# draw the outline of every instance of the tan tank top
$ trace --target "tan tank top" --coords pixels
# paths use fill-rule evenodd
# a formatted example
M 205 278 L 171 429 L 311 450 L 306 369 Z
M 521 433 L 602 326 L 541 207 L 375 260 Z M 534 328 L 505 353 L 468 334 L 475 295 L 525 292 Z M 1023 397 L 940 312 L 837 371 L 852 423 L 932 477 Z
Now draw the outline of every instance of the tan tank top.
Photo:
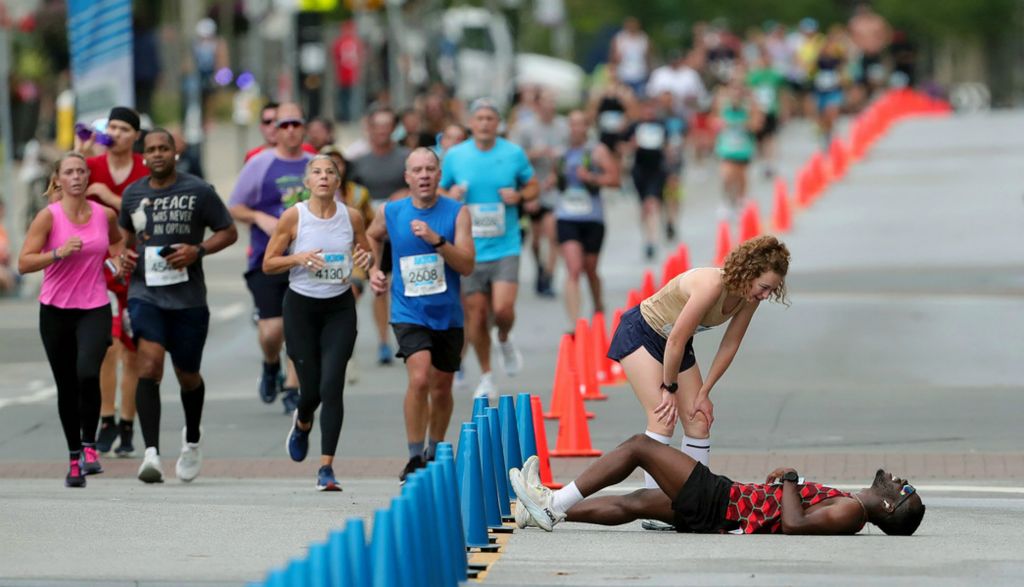
M 682 292 L 678 282 L 697 267 L 677 276 L 662 288 L 640 304 L 640 312 L 646 322 L 650 326 L 663 337 L 667 339 L 674 324 L 688 300 L 689 296 Z M 728 294 L 724 286 L 722 291 L 715 303 L 707 311 L 702 317 L 694 333 L 699 333 L 724 323 L 734 316 L 747 304 L 742 299 L 729 314 L 723 313 L 723 305 Z

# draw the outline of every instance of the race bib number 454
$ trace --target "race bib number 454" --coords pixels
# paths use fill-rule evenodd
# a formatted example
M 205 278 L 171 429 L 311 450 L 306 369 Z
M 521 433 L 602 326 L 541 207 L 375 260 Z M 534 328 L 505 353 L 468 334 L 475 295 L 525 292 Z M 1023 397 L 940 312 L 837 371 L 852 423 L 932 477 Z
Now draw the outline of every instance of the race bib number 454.
M 434 253 L 400 257 L 400 269 L 403 282 L 405 296 L 414 297 L 442 293 L 447 290 L 444 268 L 444 258 L 439 254 Z
M 472 237 L 498 237 L 505 234 L 505 208 L 503 203 L 489 203 L 473 204 L 469 205 L 472 222 Z
M 149 246 L 145 248 L 145 267 L 144 272 L 146 285 L 149 287 L 161 287 L 186 282 L 188 281 L 188 274 L 185 268 L 179 269 L 175 269 L 167 262 L 165 258 L 160 256 L 159 252 L 162 247 L 158 246 Z

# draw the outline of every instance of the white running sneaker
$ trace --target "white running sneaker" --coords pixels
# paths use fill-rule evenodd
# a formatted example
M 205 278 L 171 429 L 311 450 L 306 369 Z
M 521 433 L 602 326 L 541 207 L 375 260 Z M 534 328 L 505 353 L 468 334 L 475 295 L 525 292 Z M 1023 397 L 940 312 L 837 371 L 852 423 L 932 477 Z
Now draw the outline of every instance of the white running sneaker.
M 176 475 L 178 479 L 184 482 L 191 482 L 199 473 L 202 463 L 201 443 L 203 431 L 200 428 L 200 442 L 190 443 L 186 441 L 186 427 L 183 427 L 182 434 L 182 450 L 176 465 Z
M 144 458 L 139 468 L 137 475 L 139 480 L 148 483 L 161 483 L 164 481 L 158 453 L 156 447 L 147 447 L 145 450 Z
M 465 376 L 465 372 L 460 369 L 454 374 L 453 381 L 453 392 L 458 393 L 462 393 L 468 391 L 468 381 Z
M 496 328 L 494 338 L 500 351 L 499 358 L 503 369 L 509 377 L 514 377 L 520 373 L 523 367 L 523 355 L 514 343 L 511 333 L 508 336 L 508 338 L 504 343 L 497 339 L 497 331 Z
M 496 386 L 493 381 L 493 374 L 489 372 L 481 375 L 480 381 L 473 395 L 475 398 L 482 397 L 486 397 L 490 400 L 496 400 L 498 397 L 498 391 Z
M 516 497 L 514 518 L 518 528 L 522 529 L 530 526 L 539 527 L 520 500 Z M 510 469 L 510 480 L 513 474 L 519 475 L 524 480 L 531 478 L 530 469 L 539 465 L 539 460 L 535 458 L 530 458 L 524 465 L 522 471 L 518 471 L 514 469 Z
M 530 474 L 531 479 L 524 479 L 523 473 L 513 468 L 510 472 L 510 481 L 520 503 L 524 506 L 535 523 L 544 530 L 550 532 L 553 527 L 565 519 L 565 514 L 557 511 L 552 507 L 553 492 L 543 485 L 535 486 L 530 482 L 535 475 Z

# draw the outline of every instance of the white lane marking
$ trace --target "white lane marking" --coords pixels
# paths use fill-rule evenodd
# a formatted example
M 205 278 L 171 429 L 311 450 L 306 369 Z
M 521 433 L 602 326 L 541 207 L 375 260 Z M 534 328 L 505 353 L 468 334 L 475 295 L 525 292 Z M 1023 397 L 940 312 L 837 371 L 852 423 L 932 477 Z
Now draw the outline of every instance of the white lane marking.
M 244 314 L 246 309 L 246 304 L 240 302 L 236 302 L 226 306 L 215 309 L 211 312 L 211 318 L 213 322 L 223 322 L 231 320 Z
M 45 402 L 56 396 L 57 391 L 55 386 L 37 388 L 34 392 L 28 394 L 11 398 L 4 398 L 0 399 L 0 409 L 10 406 L 17 405 L 35 404 Z
M 1024 494 L 1024 486 L 973 485 L 959 484 L 914 484 L 915 489 L 919 491 L 943 493 L 978 493 L 1007 494 L 1011 495 Z M 620 484 L 601 491 L 619 493 L 629 493 L 646 487 L 638 485 L 626 485 Z M 852 491 L 864 489 L 866 485 L 832 484 L 825 483 L 832 487 L 846 491 Z

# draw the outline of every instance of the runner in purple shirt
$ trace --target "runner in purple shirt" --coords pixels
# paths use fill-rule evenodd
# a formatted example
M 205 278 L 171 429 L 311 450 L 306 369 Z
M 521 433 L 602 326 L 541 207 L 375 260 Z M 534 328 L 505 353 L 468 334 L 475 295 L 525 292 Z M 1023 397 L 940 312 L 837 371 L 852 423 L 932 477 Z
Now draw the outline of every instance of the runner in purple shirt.
M 284 341 L 282 310 L 283 299 L 288 286 L 287 274 L 267 275 L 262 270 L 264 252 L 279 218 L 285 209 L 307 197 L 303 181 L 306 164 L 312 156 L 302 150 L 305 123 L 301 109 L 295 103 L 283 103 L 277 109 L 276 121 L 278 142 L 274 148 L 261 152 L 245 164 L 230 198 L 229 208 L 234 220 L 250 225 L 250 244 L 245 279 L 256 306 L 259 342 L 264 356 L 262 373 L 259 380 L 259 395 L 264 402 L 273 403 L 280 391 L 285 391 L 282 400 L 287 415 L 294 411 L 298 400 L 298 381 L 293 368 L 290 364 L 285 377 L 280 367 L 280 356 Z

